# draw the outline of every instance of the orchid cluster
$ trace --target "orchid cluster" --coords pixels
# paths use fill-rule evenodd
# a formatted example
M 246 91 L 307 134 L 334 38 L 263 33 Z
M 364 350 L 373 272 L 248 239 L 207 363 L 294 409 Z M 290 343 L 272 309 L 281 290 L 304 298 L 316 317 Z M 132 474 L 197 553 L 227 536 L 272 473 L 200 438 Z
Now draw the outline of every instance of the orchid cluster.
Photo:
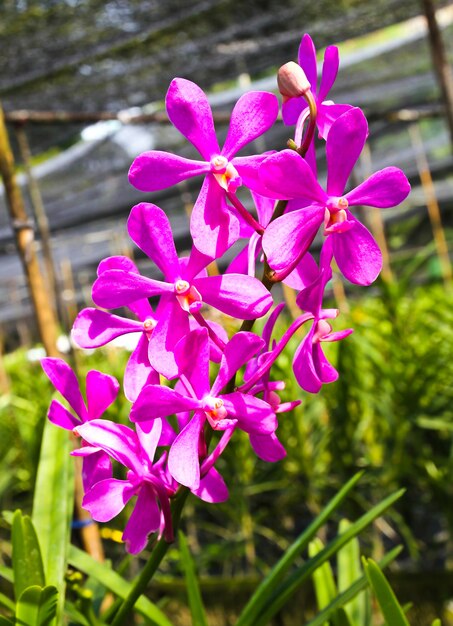
M 60 359 L 44 358 L 44 371 L 73 411 L 54 399 L 47 415 L 53 423 L 80 436 L 81 446 L 71 454 L 83 457 L 84 506 L 100 523 L 113 519 L 133 497 L 137 499 L 122 536 L 130 553 L 143 551 L 152 532 L 173 541 L 172 502 L 182 490 L 214 504 L 228 498 L 228 489 L 215 464 L 238 428 L 246 432 L 256 456 L 271 463 L 284 458 L 285 450 L 277 435 L 278 417 L 300 403 L 298 399 L 282 403 L 279 394 L 286 382 L 271 379 L 272 366 L 295 332 L 307 323 L 308 329 L 293 357 L 294 376 L 302 389 L 315 393 L 339 376 L 322 351 L 322 342 L 336 342 L 348 336 L 353 329 L 334 331 L 330 322 L 338 316 L 338 309 L 323 308 L 325 289 L 331 278 L 333 260 L 346 279 L 357 285 L 370 285 L 378 276 L 382 263 L 381 253 L 369 230 L 349 211 L 353 206 L 392 207 L 404 200 L 411 187 L 402 171 L 392 166 L 377 172 L 352 190 L 347 181 L 368 137 L 367 118 L 359 108 L 326 100 L 340 65 L 336 46 L 327 47 L 319 85 L 315 48 L 308 34 L 301 41 L 298 64 L 291 62 L 280 68 L 278 79 L 284 124 L 295 126 L 295 134 L 283 151 L 238 157 L 241 150 L 266 132 L 275 122 L 279 113 L 278 97 L 268 92 L 249 92 L 235 104 L 223 149 L 218 145 L 211 109 L 204 91 L 187 79 L 174 78 L 165 97 L 169 120 L 201 154 L 199 161 L 155 150 L 140 154 L 131 165 L 129 182 L 141 192 L 155 192 L 193 177 L 204 178 L 189 221 L 193 245 L 188 256 L 178 257 L 169 219 L 162 209 L 147 201 L 132 207 L 127 226 L 130 237 L 159 270 L 159 279 L 143 276 L 129 257 L 115 256 L 101 261 L 91 295 L 98 308 L 84 308 L 74 322 L 73 339 L 82 348 L 97 348 L 122 335 L 133 332 L 138 341 L 124 372 L 124 394 L 131 404 L 129 427 L 101 417 L 118 395 L 119 385 L 113 377 L 91 370 L 86 379 L 86 405 L 72 369 Z M 285 306 L 273 303 L 272 286 L 281 281 L 296 290 L 300 315 L 279 339 L 273 338 L 276 322 Z M 223 274 L 208 274 L 209 265 L 220 260 L 237 241 L 242 248 Z M 231 337 L 209 313 L 213 309 L 243 322 L 241 329 Z M 317 180 L 316 150 L 326 149 L 327 179 L 325 187 Z M 316 262 L 308 249 L 320 232 L 323 246 Z M 252 331 L 254 321 L 270 313 L 261 334 Z M 129 309 L 126 318 L 106 310 Z M 117 475 L 118 464 L 126 470 Z

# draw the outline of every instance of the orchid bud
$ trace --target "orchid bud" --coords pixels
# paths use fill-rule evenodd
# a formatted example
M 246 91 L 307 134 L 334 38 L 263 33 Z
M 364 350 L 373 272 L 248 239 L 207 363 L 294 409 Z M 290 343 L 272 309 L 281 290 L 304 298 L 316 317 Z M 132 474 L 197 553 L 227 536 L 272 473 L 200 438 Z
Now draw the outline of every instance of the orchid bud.
M 279 90 L 285 101 L 290 98 L 304 96 L 305 93 L 311 89 L 311 86 L 306 76 L 304 71 L 297 63 L 290 61 L 279 68 L 277 76 L 277 81 Z

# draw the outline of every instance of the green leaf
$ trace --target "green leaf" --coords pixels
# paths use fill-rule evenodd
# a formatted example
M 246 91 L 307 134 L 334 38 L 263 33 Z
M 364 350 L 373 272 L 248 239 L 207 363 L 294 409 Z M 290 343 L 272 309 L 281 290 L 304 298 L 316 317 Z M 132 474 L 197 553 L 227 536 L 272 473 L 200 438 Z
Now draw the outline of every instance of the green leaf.
M 337 595 L 337 590 L 332 569 L 329 562 L 325 562 L 322 566 L 317 569 L 313 574 L 313 581 L 318 608 L 321 610 L 327 606 Z M 324 549 L 324 544 L 319 538 L 315 538 L 308 546 L 308 553 L 310 559 L 315 556 Z M 337 626 L 337 622 L 334 618 L 335 626 Z
M 314 571 L 332 556 L 337 553 L 340 548 L 361 532 L 402 496 L 405 490 L 403 489 L 385 499 L 362 516 L 343 533 L 330 542 L 324 549 L 313 558 L 307 561 L 292 574 L 281 584 L 273 590 L 258 619 L 253 622 L 253 626 L 263 626 L 268 623 L 273 616 L 284 606 L 301 584 L 311 577 Z
M 338 584 L 338 590 L 342 592 L 349 588 L 354 582 L 362 577 L 362 573 L 360 555 L 360 546 L 357 537 L 355 537 L 338 551 L 337 558 Z M 365 625 L 369 622 L 371 614 L 371 605 L 368 591 L 357 596 L 352 602 L 348 603 L 345 609 L 349 616 L 352 623 L 357 626 Z M 339 532 L 343 534 L 351 525 L 351 521 L 342 518 L 339 525 Z
M 6 580 L 11 583 L 13 583 L 14 579 L 14 575 L 12 569 L 4 565 L 0 565 L 0 578 L 4 578 Z
M 45 581 L 43 565 L 37 534 L 29 516 L 23 516 L 21 511 L 17 510 L 14 514 L 12 526 L 12 557 L 14 577 L 14 590 L 16 601 L 17 601 L 25 589 L 33 585 L 41 587 L 45 587 Z
M 389 583 L 376 562 L 371 559 L 364 559 L 363 562 L 366 576 L 375 594 L 385 621 L 392 626 L 410 626 L 402 608 L 397 599 Z
M 363 475 L 363 472 L 359 472 L 340 490 L 315 519 L 299 536 L 283 555 L 256 590 L 238 618 L 236 626 L 254 626 L 254 621 L 267 602 L 271 593 L 282 580 L 291 566 L 303 550 L 307 547 L 309 542 L 313 539 L 318 531 L 341 504 Z
M 129 595 L 132 585 L 106 565 L 96 561 L 88 554 L 71 545 L 69 549 L 68 562 L 74 567 L 102 583 L 107 589 L 111 591 L 123 600 Z M 170 621 L 159 608 L 144 596 L 141 596 L 135 605 L 136 609 L 145 617 L 158 626 L 173 626 Z
M 178 535 L 181 558 L 181 563 L 184 570 L 188 598 L 192 619 L 192 623 L 198 626 L 207 626 L 207 622 L 205 613 L 194 564 L 187 543 L 186 539 L 183 533 L 179 530 Z
M 433 621 L 431 626 L 441 626 L 441 620 L 438 618 Z
M 2 616 L 0 616 L 0 626 L 14 626 L 14 623 L 6 618 Z
M 362 575 L 360 579 L 354 582 L 349 588 L 338 595 L 329 605 L 307 624 L 304 626 L 322 626 L 326 620 L 330 619 L 331 615 L 340 607 L 345 606 L 363 590 L 367 588 L 368 582 L 366 576 Z M 382 569 L 389 564 L 399 555 L 402 550 L 402 546 L 398 546 L 383 557 L 379 564 Z M 365 622 L 355 625 L 357 626 L 364 626 L 369 622 Z
M 0 593 L 0 605 L 3 605 L 13 613 L 15 612 L 15 603 L 8 597 L 2 593 Z
M 42 557 L 47 584 L 54 585 L 59 591 L 59 601 L 58 614 L 61 619 L 65 593 L 65 577 L 67 558 L 67 552 L 70 539 L 70 524 L 73 507 L 74 489 L 73 460 L 70 456 L 70 442 L 68 434 L 65 430 L 56 427 L 47 420 L 44 429 L 34 495 L 32 519 L 40 541 Z
M 29 586 L 21 595 L 17 604 L 16 613 L 16 625 L 25 626 L 49 626 L 56 616 L 58 596 L 58 590 L 53 586 L 47 586 L 43 588 L 38 586 Z

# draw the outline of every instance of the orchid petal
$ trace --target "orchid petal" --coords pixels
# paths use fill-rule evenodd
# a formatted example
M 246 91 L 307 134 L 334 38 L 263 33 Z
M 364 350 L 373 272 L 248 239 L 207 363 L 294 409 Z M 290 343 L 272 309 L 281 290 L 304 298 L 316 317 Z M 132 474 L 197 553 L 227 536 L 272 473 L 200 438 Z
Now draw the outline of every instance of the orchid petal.
M 162 374 L 169 379 L 175 378 L 178 374 L 178 368 L 175 360 L 174 351 L 175 347 L 179 340 L 189 332 L 189 326 L 188 313 L 182 309 L 175 297 L 162 299 L 159 308 L 160 312 L 159 321 L 152 333 L 149 343 L 149 360 L 154 369 Z
M 260 281 L 253 277 L 236 274 L 226 274 L 196 279 L 192 282 L 200 293 L 204 301 L 224 313 L 240 319 L 254 319 L 265 315 L 272 305 L 273 301 L 272 296 Z
M 211 157 L 220 153 L 220 149 L 216 138 L 212 113 L 208 100 L 204 92 L 194 83 L 188 80 L 180 78 L 174 78 L 170 84 L 166 98 L 166 107 L 169 119 L 172 123 L 197 149 L 206 161 L 210 161 Z
M 142 388 L 147 384 L 159 384 L 159 375 L 154 368 L 150 364 L 148 355 L 149 343 L 147 336 L 143 333 L 129 359 L 124 374 L 123 386 L 126 398 L 131 402 L 135 402 Z
M 335 121 L 342 115 L 354 107 L 348 104 L 335 104 L 330 101 L 325 101 L 321 104 L 318 104 L 317 124 L 319 133 L 319 136 L 326 140 L 330 130 Z
M 317 90 L 317 69 L 316 50 L 312 39 L 309 34 L 304 34 L 299 47 L 298 56 L 299 65 L 301 66 L 311 86 L 313 93 L 316 94 Z
M 260 168 L 260 177 L 265 186 L 271 191 L 275 192 L 282 199 L 290 199 L 302 197 L 325 205 L 328 197 L 317 181 L 308 163 L 297 153 L 293 150 L 284 150 L 280 152 L 270 156 L 264 161 Z
M 107 270 L 99 276 L 93 285 L 92 292 L 93 300 L 99 307 L 115 309 L 129 304 L 141 298 L 170 292 L 174 293 L 174 285 L 161 281 L 154 280 L 140 275 L 119 270 Z
M 318 95 L 319 102 L 326 100 L 328 93 L 332 87 L 338 74 L 339 62 L 339 58 L 338 47 L 331 45 L 326 48 L 324 55 L 321 80 Z
M 153 464 L 154 456 L 161 437 L 163 426 L 163 419 L 155 419 L 147 422 L 136 423 L 136 432 L 142 451 L 142 455 L 148 461 L 150 468 Z
M 91 454 L 83 457 L 82 466 L 82 480 L 84 493 L 87 493 L 92 486 L 100 481 L 112 478 L 112 465 L 109 457 L 103 450 L 96 450 Z
M 277 421 L 275 413 L 270 405 L 265 401 L 248 394 L 238 392 L 222 395 L 221 398 L 228 413 L 228 418 L 238 419 L 238 427 L 248 433 L 259 434 L 269 434 L 275 431 L 277 427 Z
M 206 419 L 204 412 L 200 411 L 196 411 L 193 418 L 185 428 L 177 436 L 170 449 L 168 459 L 168 465 L 169 471 L 173 478 L 179 483 L 188 487 L 192 490 L 198 490 L 200 483 L 200 471 L 198 450 L 201 431 Z
M 190 226 L 190 230 L 195 247 L 203 254 L 212 259 L 219 258 L 239 237 L 240 232 L 238 219 L 228 208 L 225 198 L 225 192 L 220 186 L 212 175 L 207 175 L 192 211 Z
M 267 131 L 275 122 L 278 114 L 279 108 L 278 100 L 274 94 L 266 92 L 252 91 L 241 96 L 237 102 L 231 114 L 229 130 L 221 154 L 229 160 L 246 145 Z
M 313 360 L 313 342 L 312 342 L 315 324 L 296 350 L 293 361 L 293 370 L 296 379 L 301 388 L 310 393 L 318 393 L 322 386 L 322 383 L 316 370 Z
M 218 503 L 226 501 L 229 495 L 227 487 L 222 477 L 215 468 L 211 468 L 207 474 L 200 479 L 200 483 L 198 488 L 191 491 L 203 501 L 211 503 Z
M 268 151 L 263 154 L 243 157 L 235 157 L 232 161 L 233 166 L 235 167 L 242 181 L 243 186 L 267 198 L 276 199 L 280 198 L 279 192 L 270 191 L 265 185 L 260 176 L 260 165 L 270 156 L 277 153 L 274 151 Z
M 286 450 L 278 439 L 275 433 L 270 433 L 272 434 L 264 435 L 250 434 L 250 442 L 254 451 L 258 457 L 267 462 L 277 462 L 283 459 L 286 455 Z
M 120 386 L 118 382 L 114 377 L 95 370 L 88 371 L 86 379 L 86 387 L 87 403 L 89 418 L 91 420 L 99 418 L 116 399 Z
M 128 553 L 137 554 L 145 549 L 150 534 L 159 530 L 161 521 L 161 514 L 158 505 L 155 493 L 151 485 L 144 482 L 141 486 L 135 505 L 124 530 L 122 538 L 126 544 Z
M 114 423 L 109 420 L 101 419 L 103 420 L 93 420 L 77 427 L 74 431 L 90 444 L 100 448 L 121 464 L 134 471 L 138 474 L 142 473 L 141 450 L 138 438 L 135 432 L 130 428 L 121 424 Z
M 302 112 L 308 108 L 308 104 L 303 97 L 294 98 L 292 97 L 282 103 L 282 118 L 285 125 L 295 125 Z
M 330 364 L 324 354 L 320 343 L 315 343 L 313 346 L 313 360 L 315 368 L 322 383 L 330 383 L 335 382 L 338 378 L 338 373 L 336 369 Z
M 76 376 L 70 366 L 61 359 L 50 357 L 46 357 L 41 360 L 41 366 L 52 384 L 59 393 L 67 400 L 69 404 L 82 421 L 88 420 L 88 413 L 81 393 L 79 388 L 79 384 Z
M 95 483 L 85 495 L 82 502 L 82 507 L 89 511 L 94 520 L 100 522 L 108 522 L 121 512 L 126 504 L 134 494 L 136 488 L 129 481 L 125 481 L 111 478 Z
M 48 418 L 50 422 L 57 426 L 66 430 L 72 431 L 74 428 L 82 423 L 81 419 L 74 416 L 61 404 L 56 400 L 52 400 L 48 412 Z
M 123 255 L 118 255 L 105 258 L 99 264 L 97 270 L 97 276 L 99 276 L 107 270 L 115 269 L 119 269 L 130 272 L 139 274 L 139 270 L 135 264 L 130 258 Z
M 142 391 L 138 398 L 132 407 L 129 419 L 133 422 L 145 422 L 157 418 L 166 417 L 182 411 L 197 409 L 200 404 L 198 400 L 186 396 L 168 387 L 160 385 L 147 385 Z
M 328 174 L 327 179 L 327 193 L 331 196 L 342 196 L 347 182 L 353 168 L 360 155 L 365 144 L 368 132 L 368 125 L 365 117 L 361 109 L 354 107 L 349 110 L 338 118 L 334 123 L 330 129 L 326 145 L 326 154 Z
M 77 345 L 82 348 L 96 348 L 104 345 L 116 338 L 125 334 L 143 331 L 143 324 L 134 320 L 123 318 L 95 308 L 86 308 L 80 312 L 74 322 L 71 334 L 72 338 Z
M 399 204 L 406 198 L 409 193 L 411 188 L 406 176 L 401 170 L 395 167 L 387 167 L 375 173 L 345 196 L 350 205 L 362 205 L 383 208 L 393 207 Z
M 366 286 L 374 282 L 382 269 L 382 255 L 378 246 L 373 237 L 366 227 L 350 215 L 347 219 L 353 219 L 355 222 L 354 227 L 343 233 L 331 235 L 333 238 L 333 249 L 335 259 L 342 274 L 352 283 Z
M 188 380 L 197 398 L 201 399 L 209 393 L 210 386 L 209 382 L 209 345 L 208 332 L 206 328 L 199 328 L 192 331 L 183 338 L 178 343 L 175 349 L 175 356 L 180 374 L 183 374 Z
M 318 268 L 316 262 L 310 253 L 306 252 L 296 267 L 282 282 L 298 291 L 302 290 L 309 286 L 318 277 Z
M 270 223 L 263 236 L 262 243 L 270 267 L 278 272 L 283 271 L 288 267 L 294 265 L 298 258 L 302 258 L 307 251 L 315 237 L 324 219 L 324 209 L 316 204 L 308 207 L 287 213 Z
M 168 282 L 175 282 L 179 277 L 179 263 L 172 232 L 169 220 L 163 210 L 153 204 L 143 202 L 133 207 L 130 214 L 127 224 L 128 231 L 131 238 L 136 244 L 160 269 Z
M 165 189 L 173 186 L 187 179 L 205 174 L 210 171 L 210 164 L 205 162 L 186 158 L 163 151 L 154 150 L 143 153 L 136 157 L 131 166 L 128 175 L 130 184 L 140 191 L 145 192 L 152 192 Z
M 214 396 L 220 392 L 239 370 L 245 364 L 265 346 L 263 339 L 253 333 L 241 331 L 235 334 L 230 341 L 226 345 L 217 377 L 213 384 L 211 392 Z

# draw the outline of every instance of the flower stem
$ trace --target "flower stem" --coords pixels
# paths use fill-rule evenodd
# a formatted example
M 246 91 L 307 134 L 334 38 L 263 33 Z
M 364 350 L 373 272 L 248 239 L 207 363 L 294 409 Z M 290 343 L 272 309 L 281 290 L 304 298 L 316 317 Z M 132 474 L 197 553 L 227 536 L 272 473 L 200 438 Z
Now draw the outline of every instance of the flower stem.
M 145 591 L 149 582 L 156 571 L 169 548 L 171 544 L 162 537 L 155 546 L 148 561 L 134 584 L 129 594 L 122 605 L 121 605 L 112 622 L 112 626 L 119 626 L 123 625 L 138 599 Z M 172 503 L 172 513 L 174 532 L 178 528 L 183 507 L 189 493 L 189 489 L 185 487 L 181 487 Z
M 242 217 L 259 235 L 263 235 L 265 229 L 250 213 L 246 208 L 240 201 L 234 193 L 227 192 L 227 196 L 230 201 Z
M 316 102 L 311 91 L 309 90 L 304 94 L 304 98 L 307 100 L 309 107 L 310 112 L 309 119 L 309 125 L 304 139 L 302 145 L 298 148 L 297 152 L 304 158 L 308 150 L 313 139 L 315 129 L 316 125 L 317 111 L 317 107 Z

